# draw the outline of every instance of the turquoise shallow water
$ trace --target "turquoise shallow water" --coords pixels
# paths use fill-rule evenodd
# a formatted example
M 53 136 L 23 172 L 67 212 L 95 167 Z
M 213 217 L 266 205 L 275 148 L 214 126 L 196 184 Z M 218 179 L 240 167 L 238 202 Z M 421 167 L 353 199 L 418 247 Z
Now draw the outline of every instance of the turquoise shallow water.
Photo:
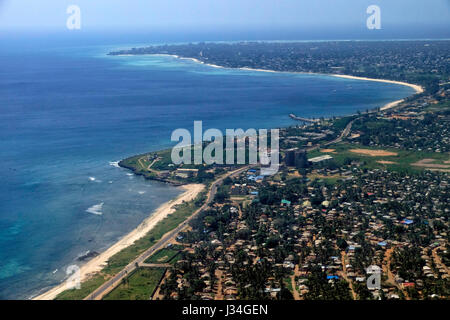
M 190 61 L 161 56 L 119 57 L 105 56 L 109 50 L 128 46 L 113 43 L 107 46 L 77 46 L 43 47 L 38 44 L 22 49 L 2 46 L 0 50 L 0 182 L 0 299 L 29 298 L 45 288 L 59 283 L 65 276 L 65 268 L 88 250 L 101 251 L 135 227 L 156 207 L 180 193 L 179 189 L 158 183 L 146 181 L 114 166 L 114 162 L 131 155 L 170 146 L 170 133 L 177 128 L 192 128 L 194 120 L 202 120 L 205 128 L 268 128 L 295 124 L 287 115 L 293 113 L 307 117 L 342 115 L 376 107 L 412 94 L 414 90 L 403 86 L 314 75 L 283 74 L 213 68 Z

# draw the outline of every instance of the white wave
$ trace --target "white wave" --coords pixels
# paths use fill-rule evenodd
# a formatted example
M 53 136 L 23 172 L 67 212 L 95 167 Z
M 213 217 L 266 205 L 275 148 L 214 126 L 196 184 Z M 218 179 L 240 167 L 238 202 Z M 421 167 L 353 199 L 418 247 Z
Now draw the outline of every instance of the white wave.
M 138 191 L 139 195 L 140 193 L 141 195 L 146 193 L 146 191 Z
M 94 205 L 86 210 L 86 212 L 91 213 L 97 215 L 102 215 L 102 208 L 104 203 L 102 201 L 102 203 Z
M 128 176 L 133 176 L 133 173 L 127 173 Z
M 89 177 L 90 182 L 91 181 L 95 181 L 97 179 L 94 177 Z
M 109 162 L 109 165 L 114 166 L 112 167 L 120 168 L 119 163 L 119 161 L 113 161 Z

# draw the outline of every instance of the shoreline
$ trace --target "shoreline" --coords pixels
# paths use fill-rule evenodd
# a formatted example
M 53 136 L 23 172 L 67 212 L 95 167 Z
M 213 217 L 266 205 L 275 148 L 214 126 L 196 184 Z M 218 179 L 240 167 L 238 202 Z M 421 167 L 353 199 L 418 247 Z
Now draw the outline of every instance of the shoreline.
M 156 225 L 158 223 L 175 211 L 175 206 L 193 199 L 206 187 L 202 184 L 187 184 L 180 187 L 186 190 L 176 198 L 164 203 L 154 211 L 132 231 L 125 235 L 107 249 L 81 266 L 80 269 L 81 283 L 94 274 L 102 270 L 107 265 L 107 261 L 114 255 L 124 249 L 130 246 L 136 241 L 144 236 L 153 229 Z M 63 282 L 32 298 L 32 300 L 53 300 L 58 295 L 67 289 L 67 278 Z
M 154 211 L 134 229 L 97 256 L 90 260 L 80 267 L 81 281 L 87 280 L 90 276 L 102 270 L 107 264 L 107 262 L 112 256 L 131 245 L 137 240 L 144 236 L 153 229 L 156 224 L 175 211 L 173 207 L 185 201 L 189 201 L 193 199 L 203 190 L 205 186 L 201 184 L 189 184 L 180 187 L 187 190 L 176 198 L 164 203 Z M 183 57 L 172 54 L 144 54 L 152 56 L 167 56 L 182 60 L 188 60 L 214 68 L 260 72 L 297 74 L 330 76 L 347 79 L 369 81 L 388 83 L 406 86 L 415 89 L 415 94 L 419 94 L 425 92 L 422 86 L 405 82 L 383 79 L 379 79 L 347 75 L 333 74 L 328 74 L 308 72 L 281 71 L 262 69 L 257 69 L 245 67 L 238 68 L 226 67 L 207 63 L 195 58 Z M 53 300 L 57 295 L 66 290 L 67 278 L 63 282 L 32 298 L 32 300 Z M 390 102 L 381 107 L 379 111 L 384 111 L 393 108 L 406 99 L 402 99 Z M 132 54 L 117 55 L 120 56 L 137 56 Z
M 415 90 L 415 94 L 419 94 L 425 91 L 422 86 L 401 81 L 382 79 L 363 77 L 349 75 L 333 74 L 327 74 L 311 72 L 280 71 L 264 69 L 257 69 L 245 67 L 238 68 L 226 67 L 221 66 L 213 64 L 206 63 L 200 60 L 195 58 L 183 57 L 177 55 L 171 54 L 145 54 L 143 55 L 158 56 L 166 56 L 176 58 L 182 60 L 190 60 L 194 62 L 215 68 L 235 70 L 252 71 L 260 72 L 279 73 L 297 74 L 314 75 L 330 76 L 334 77 L 354 80 L 358 80 L 378 82 L 394 84 L 406 86 L 411 88 Z M 406 99 L 400 99 L 388 103 L 384 105 L 380 108 L 380 111 L 384 111 L 393 108 L 405 100 Z M 118 55 L 121 56 L 136 56 L 138 55 L 128 54 L 126 55 Z
M 352 76 L 348 75 L 330 75 L 336 77 L 348 79 L 361 80 L 379 82 L 394 84 L 403 85 L 403 86 L 407 86 L 415 90 L 415 94 L 419 94 L 424 92 L 424 88 L 422 86 L 405 82 L 392 80 L 361 77 Z M 404 101 L 406 99 L 400 99 L 388 103 L 381 107 L 379 111 L 384 111 L 395 107 Z

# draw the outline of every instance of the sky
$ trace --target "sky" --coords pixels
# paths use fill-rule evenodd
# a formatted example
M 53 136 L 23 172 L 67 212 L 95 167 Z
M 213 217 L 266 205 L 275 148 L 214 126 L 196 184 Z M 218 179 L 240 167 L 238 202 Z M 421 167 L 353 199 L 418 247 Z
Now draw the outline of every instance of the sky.
M 412 30 L 429 29 L 450 30 L 450 0 L 0 0 L 0 31 L 11 30 L 65 30 L 68 17 L 66 11 L 69 5 L 78 5 L 81 11 L 81 25 L 83 30 L 191 30 L 224 29 L 228 28 L 235 29 L 276 29 L 305 30 L 366 29 L 367 7 L 374 4 L 380 6 L 382 30 Z

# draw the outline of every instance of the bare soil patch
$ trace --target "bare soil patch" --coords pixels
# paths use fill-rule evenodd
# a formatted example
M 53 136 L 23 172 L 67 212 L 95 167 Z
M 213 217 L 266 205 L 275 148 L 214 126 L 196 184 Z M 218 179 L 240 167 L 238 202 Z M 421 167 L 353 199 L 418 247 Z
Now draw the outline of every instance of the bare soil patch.
M 384 164 L 394 164 L 397 162 L 382 160 L 378 161 L 377 162 L 377 163 Z
M 397 154 L 397 153 L 384 150 L 379 150 L 361 149 L 351 149 L 350 152 L 367 155 L 375 157 L 384 156 L 396 156 Z
M 423 159 L 419 161 L 412 164 L 414 166 L 416 166 L 428 168 L 437 168 L 446 169 L 450 169 L 450 165 L 431 163 L 435 161 L 435 159 L 431 159 L 427 158 L 428 159 Z

